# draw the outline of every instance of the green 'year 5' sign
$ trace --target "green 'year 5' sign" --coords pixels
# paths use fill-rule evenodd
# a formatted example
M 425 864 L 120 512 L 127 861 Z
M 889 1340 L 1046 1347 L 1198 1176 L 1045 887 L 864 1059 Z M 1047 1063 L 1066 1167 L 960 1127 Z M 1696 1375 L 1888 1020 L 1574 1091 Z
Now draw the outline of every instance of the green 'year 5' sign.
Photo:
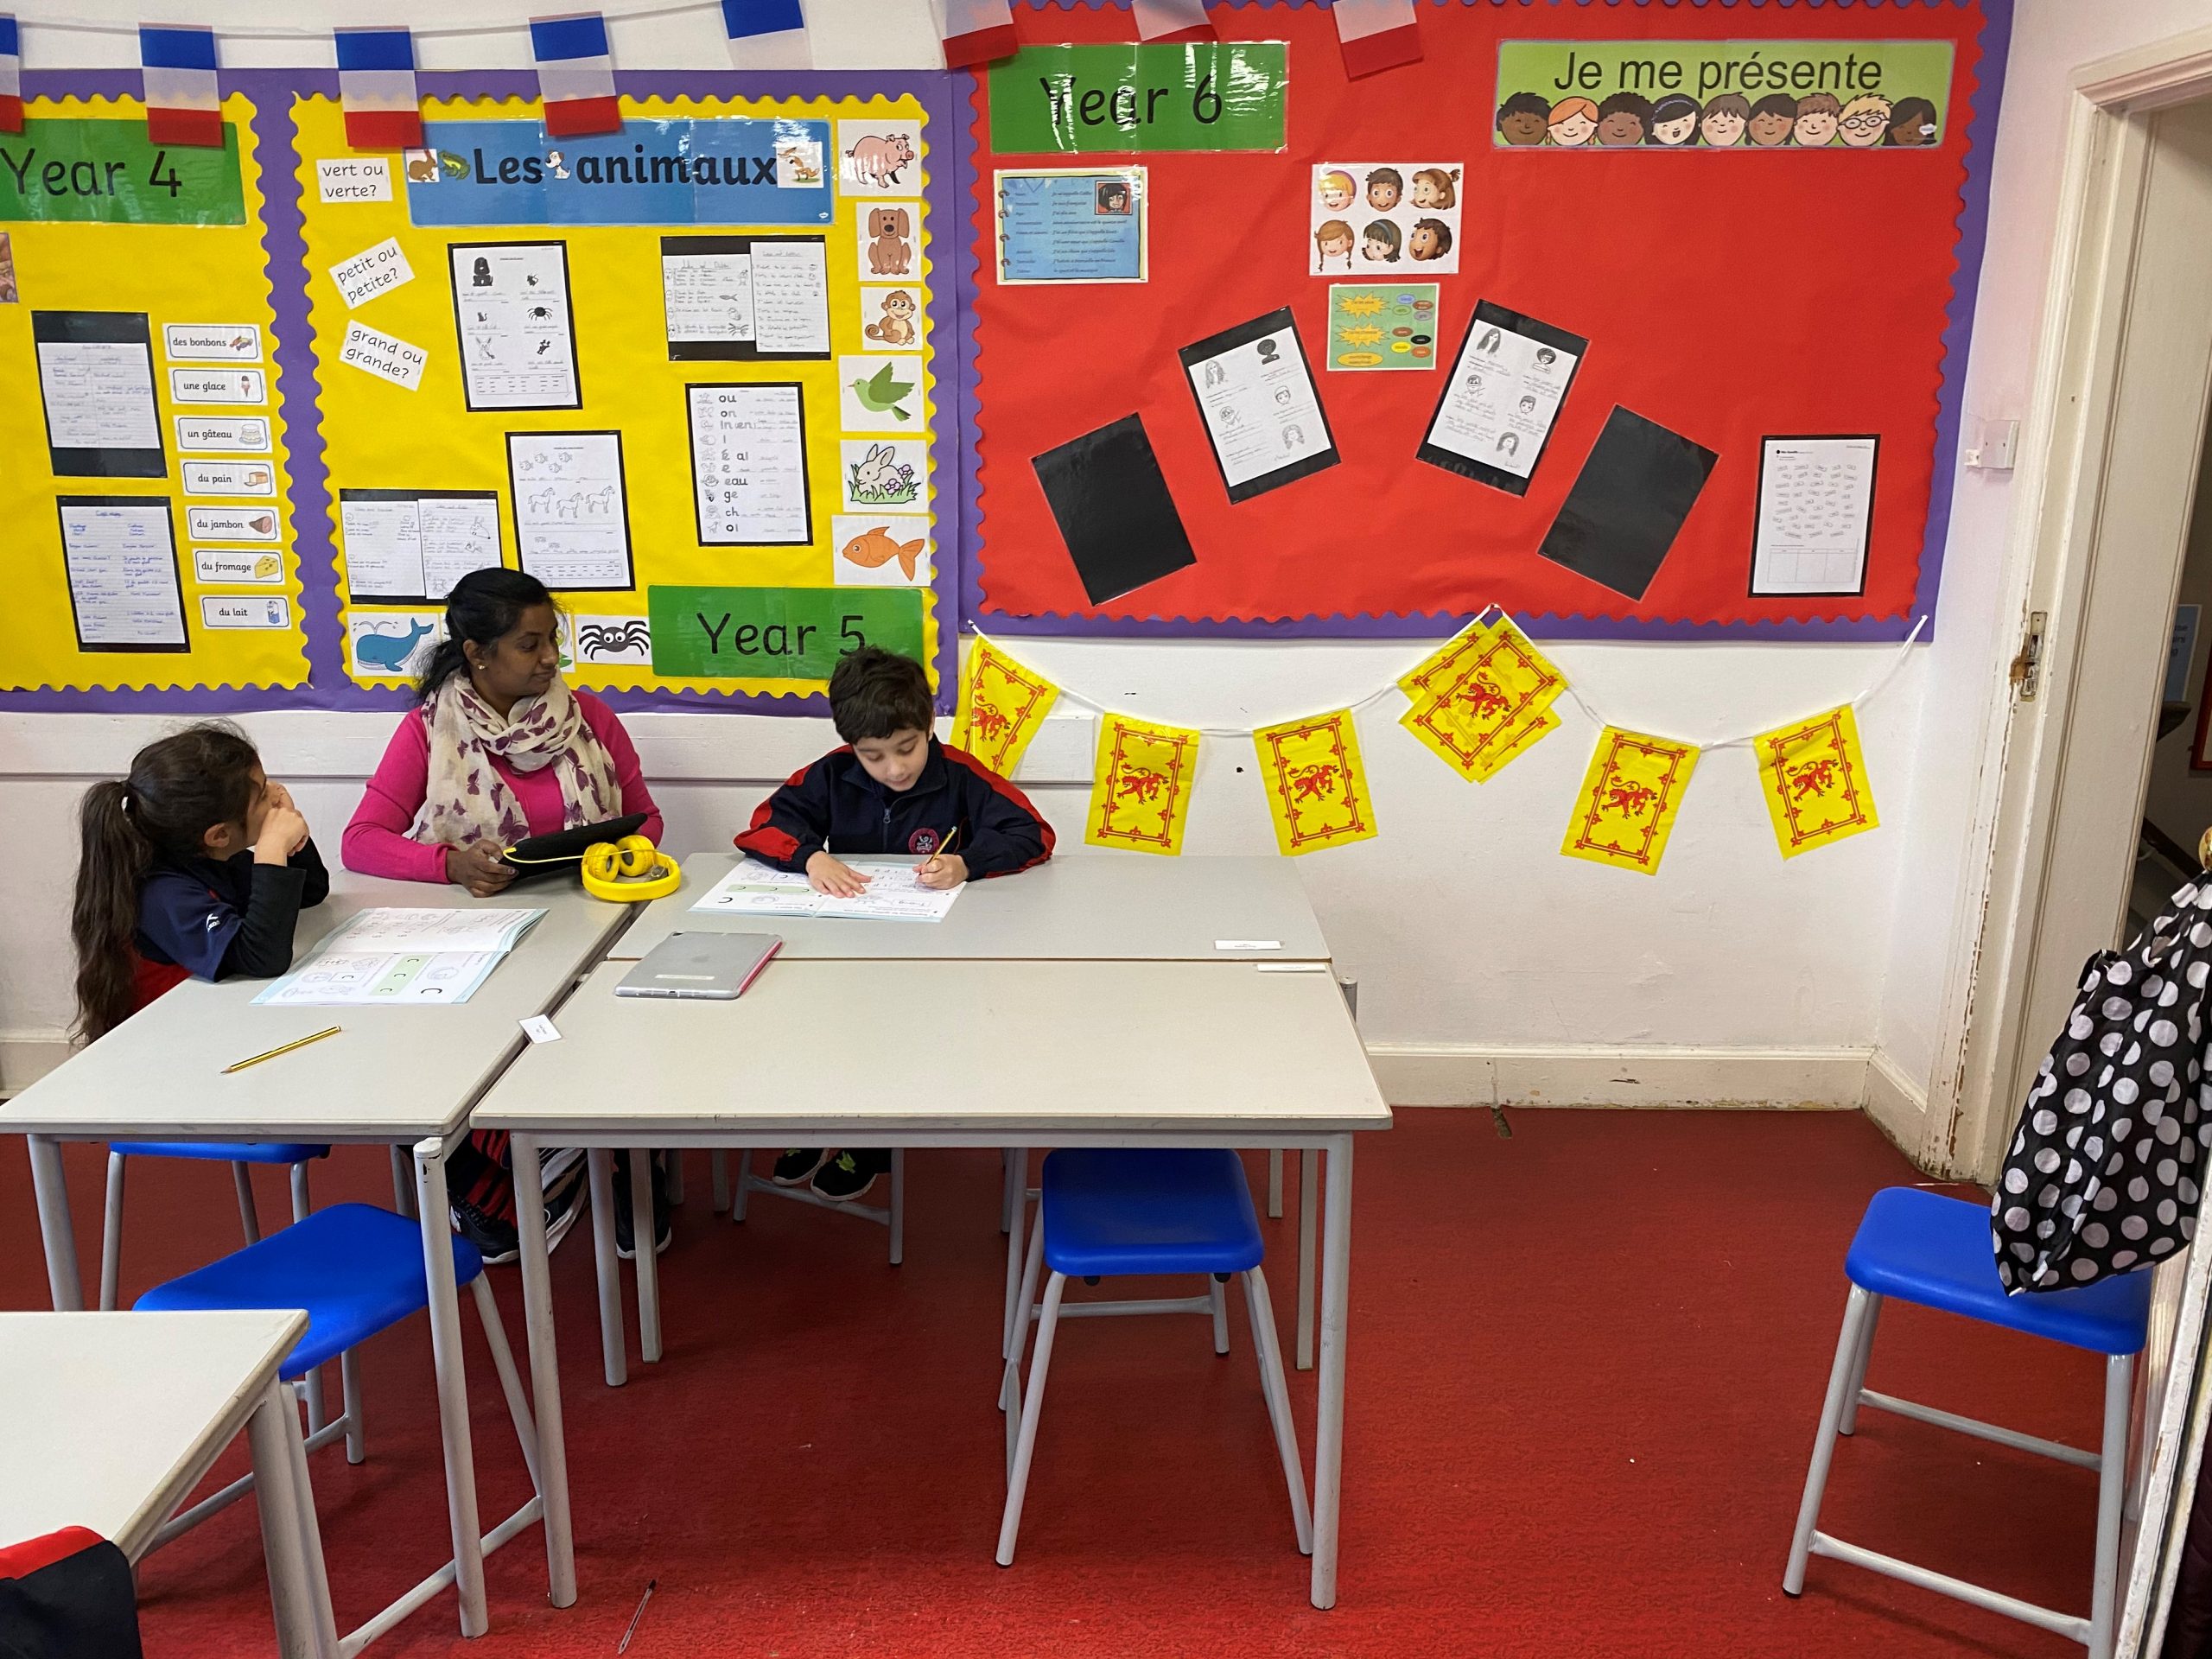
M 875 645 L 924 661 L 923 595 L 920 589 L 849 588 L 744 588 L 655 585 L 648 589 L 654 672 L 666 677 L 826 681 L 839 658 L 866 645 Z

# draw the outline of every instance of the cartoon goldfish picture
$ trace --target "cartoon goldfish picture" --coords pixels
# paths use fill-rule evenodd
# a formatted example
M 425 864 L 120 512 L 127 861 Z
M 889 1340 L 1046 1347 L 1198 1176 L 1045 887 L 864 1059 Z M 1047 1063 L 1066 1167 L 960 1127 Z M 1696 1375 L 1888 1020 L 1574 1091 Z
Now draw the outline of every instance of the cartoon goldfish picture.
M 842 556 L 849 562 L 863 569 L 877 569 L 896 559 L 907 579 L 912 580 L 917 573 L 918 557 L 926 546 L 926 537 L 903 543 L 896 541 L 887 533 L 888 526 L 879 524 L 850 539 L 842 550 Z

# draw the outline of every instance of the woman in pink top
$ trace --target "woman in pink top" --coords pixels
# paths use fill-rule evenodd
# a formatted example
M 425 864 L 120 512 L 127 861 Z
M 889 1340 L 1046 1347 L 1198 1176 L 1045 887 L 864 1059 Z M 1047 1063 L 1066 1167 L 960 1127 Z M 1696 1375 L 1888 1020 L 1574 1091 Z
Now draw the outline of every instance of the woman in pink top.
M 445 632 L 419 683 L 420 707 L 404 718 L 340 842 L 346 868 L 385 878 L 460 884 L 478 898 L 498 894 L 515 878 L 499 850 L 525 837 L 644 813 L 643 835 L 658 842 L 664 827 L 617 715 L 589 691 L 571 690 L 558 674 L 558 619 L 549 591 L 532 575 L 497 567 L 469 573 L 449 594 Z M 478 1132 L 454 1155 L 449 1173 L 454 1224 L 489 1260 L 512 1260 L 518 1250 L 506 1136 Z M 574 1221 L 585 1171 L 575 1150 L 547 1151 L 544 1166 L 550 1236 L 556 1241 Z M 663 1173 L 657 1158 L 653 1173 L 657 1249 L 668 1242 Z M 629 1183 L 618 1179 L 617 1234 L 630 1255 Z

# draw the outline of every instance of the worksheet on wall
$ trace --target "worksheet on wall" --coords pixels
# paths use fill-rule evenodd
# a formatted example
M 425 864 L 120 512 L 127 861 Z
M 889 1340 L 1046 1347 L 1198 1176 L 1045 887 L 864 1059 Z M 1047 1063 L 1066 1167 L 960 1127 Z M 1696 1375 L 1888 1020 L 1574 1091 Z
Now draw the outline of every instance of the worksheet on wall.
M 702 545 L 806 545 L 813 540 L 808 493 L 802 389 L 796 382 L 694 385 L 687 388 L 698 535 Z
M 1752 595 L 1855 594 L 1863 593 L 1879 438 L 1873 435 L 1769 436 L 1763 437 L 1756 529 L 1750 591 Z
M 569 293 L 566 243 L 556 241 L 451 245 L 448 251 L 467 407 L 471 410 L 574 409 L 582 403 Z
M 937 890 L 923 887 L 915 877 L 918 865 L 848 861 L 851 868 L 869 878 L 868 888 L 858 898 L 838 898 L 814 891 L 805 874 L 781 870 L 750 859 L 742 859 L 732 871 L 690 907 L 696 912 L 934 922 L 943 920 L 963 888 Z
M 57 502 L 65 565 L 79 651 L 184 651 L 188 642 L 168 502 L 164 498 L 61 498 Z
M 730 360 L 825 359 L 830 354 L 826 245 L 819 236 L 663 237 L 661 245 L 666 334 L 671 360 Z
M 405 490 L 341 490 L 340 512 L 348 591 L 353 598 L 427 602 L 443 600 L 463 575 L 501 564 L 497 493 L 493 492 L 423 492 Z
M 143 313 L 33 312 L 31 317 L 50 453 L 50 470 L 58 476 L 159 477 L 166 475 L 147 316 Z
M 522 569 L 556 590 L 630 590 L 633 585 L 620 433 L 608 432 L 508 433 L 508 455 L 518 556 Z
M 1417 455 L 1421 460 L 1515 494 L 1525 493 L 1587 346 L 1587 340 L 1484 301 L 1476 308 Z
M 1290 311 L 1285 308 L 1183 349 L 1179 354 L 1199 406 L 1231 502 L 1239 502 L 1337 464 L 1339 459 Z

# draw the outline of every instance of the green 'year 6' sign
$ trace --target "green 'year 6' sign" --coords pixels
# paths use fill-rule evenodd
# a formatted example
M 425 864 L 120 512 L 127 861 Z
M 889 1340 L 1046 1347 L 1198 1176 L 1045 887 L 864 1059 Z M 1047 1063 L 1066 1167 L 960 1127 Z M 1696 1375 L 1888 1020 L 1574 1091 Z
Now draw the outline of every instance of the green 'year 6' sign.
M 1194 151 L 1280 150 L 1284 148 L 1287 49 L 1283 42 L 1217 42 L 1214 43 L 1059 45 L 1027 48 L 989 69 L 991 144 L 999 155 Z
M 243 225 L 245 213 L 236 124 L 226 121 L 222 148 L 162 146 L 149 143 L 143 119 L 32 118 L 20 135 L 0 135 L 0 220 L 131 223 L 201 226 Z
M 664 677 L 826 681 L 840 658 L 868 644 L 924 660 L 923 594 L 919 589 L 884 588 L 745 588 L 655 585 L 648 589 L 654 672 Z

